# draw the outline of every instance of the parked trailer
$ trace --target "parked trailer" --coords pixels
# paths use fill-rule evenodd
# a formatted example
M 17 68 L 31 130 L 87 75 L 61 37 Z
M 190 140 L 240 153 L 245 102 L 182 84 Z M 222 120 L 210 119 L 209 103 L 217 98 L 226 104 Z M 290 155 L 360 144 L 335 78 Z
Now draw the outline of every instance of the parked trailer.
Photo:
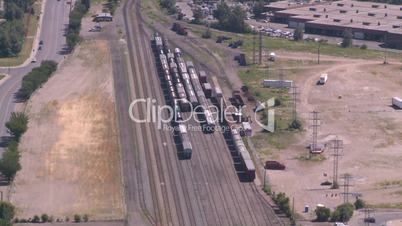
M 216 77 L 214 77 L 212 78 L 213 86 L 213 91 L 212 96 L 218 101 L 216 102 L 220 102 L 220 99 L 222 99 L 223 95 L 222 89 L 221 89 L 218 81 Z
M 268 160 L 270 161 L 266 161 L 264 169 L 265 167 L 265 169 L 276 170 L 285 170 L 285 165 L 277 161 L 276 161 Z
M 232 135 L 232 139 L 233 139 L 236 150 L 240 157 L 242 165 L 244 168 L 244 173 L 246 177 L 247 180 L 252 181 L 255 179 L 255 167 L 249 152 L 248 151 L 239 133 L 236 129 L 232 129 L 231 131 Z
M 175 48 L 174 52 L 175 58 L 178 68 L 179 73 L 183 82 L 184 87 L 188 97 L 188 99 L 192 105 L 192 107 L 198 106 L 198 104 L 199 104 L 195 93 L 191 83 L 189 73 L 188 75 L 187 67 L 182 57 L 182 54 L 180 49 L 179 48 Z

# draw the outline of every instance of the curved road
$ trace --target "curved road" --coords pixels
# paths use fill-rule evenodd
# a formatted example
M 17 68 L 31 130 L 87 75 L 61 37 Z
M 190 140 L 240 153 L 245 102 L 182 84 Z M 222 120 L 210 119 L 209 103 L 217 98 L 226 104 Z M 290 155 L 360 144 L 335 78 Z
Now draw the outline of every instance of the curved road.
M 32 68 L 39 66 L 41 61 L 46 60 L 52 60 L 59 62 L 64 58 L 63 53 L 63 49 L 65 45 L 64 29 L 68 26 L 68 16 L 70 8 L 66 0 L 47 0 L 46 3 L 42 21 L 40 38 L 44 43 L 42 50 L 38 51 L 36 55 L 37 62 L 28 64 L 28 65 L 20 67 L 8 68 L 0 68 L 0 73 L 5 73 L 10 75 L 7 79 L 0 84 L 0 128 L 1 144 L 4 145 L 3 140 L 9 136 L 4 125 L 8 120 L 12 111 L 14 111 L 16 102 L 15 95 L 21 85 L 22 77 L 32 70 Z

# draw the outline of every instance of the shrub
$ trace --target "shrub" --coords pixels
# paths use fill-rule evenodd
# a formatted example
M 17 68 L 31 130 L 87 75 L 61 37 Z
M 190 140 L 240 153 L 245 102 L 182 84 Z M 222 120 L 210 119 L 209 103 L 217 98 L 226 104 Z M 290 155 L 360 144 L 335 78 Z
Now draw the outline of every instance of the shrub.
M 33 220 L 32 218 L 32 223 L 40 223 L 40 217 L 38 215 L 34 215 Z
M 295 29 L 293 37 L 295 41 L 298 41 L 303 40 L 304 32 L 302 27 L 300 26 L 299 26 Z
M 361 199 L 357 198 L 354 204 L 355 209 L 361 209 L 365 207 L 365 202 Z
M 66 222 L 69 222 L 70 220 L 71 219 L 67 216 L 65 219 Z
M 367 45 L 365 44 L 364 44 L 360 46 L 360 49 L 367 49 Z
M 76 223 L 81 222 L 81 215 L 77 214 L 74 215 L 74 220 Z
M 330 209 L 325 207 L 317 207 L 315 211 L 316 217 L 316 221 L 320 222 L 324 222 L 328 221 L 329 218 L 331 213 Z
M 88 222 L 89 221 L 89 217 L 88 214 L 84 214 L 83 216 L 83 220 L 84 222 Z
M 292 121 L 290 125 L 290 128 L 293 129 L 301 130 L 302 128 L 302 124 L 300 120 L 296 119 Z
M 212 34 L 209 28 L 209 26 L 203 34 L 202 33 L 202 38 L 207 39 L 211 38 Z
M 15 174 L 21 169 L 21 166 L 19 160 L 20 160 L 20 156 L 19 152 L 16 147 L 10 146 L 9 146 L 5 152 L 3 154 L 2 159 L 0 159 L 0 172 L 10 181 L 14 178 Z
M 30 72 L 26 75 L 24 76 L 22 81 L 22 85 L 19 91 L 19 95 L 21 99 L 25 100 L 29 99 L 33 92 L 37 89 L 41 87 L 43 83 L 47 82 L 47 80 L 52 76 L 53 72 L 57 70 L 57 63 L 53 61 L 43 61 L 40 66 L 35 68 Z
M 345 48 L 350 47 L 352 47 L 353 43 L 353 35 L 349 30 L 345 30 L 343 34 L 343 39 L 341 45 L 341 46 Z
M 49 216 L 46 214 L 42 214 L 41 217 L 42 222 L 48 222 L 49 220 Z
M 333 213 L 331 219 L 331 221 L 347 222 L 352 217 L 354 209 L 354 207 L 353 205 L 349 203 L 344 203 L 346 204 L 339 205 Z

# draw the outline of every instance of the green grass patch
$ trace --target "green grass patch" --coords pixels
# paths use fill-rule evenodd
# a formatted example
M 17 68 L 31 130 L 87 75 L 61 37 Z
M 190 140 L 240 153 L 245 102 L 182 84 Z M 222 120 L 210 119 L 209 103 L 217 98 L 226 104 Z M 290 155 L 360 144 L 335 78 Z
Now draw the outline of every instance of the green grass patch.
M 379 182 L 377 185 L 381 188 L 390 187 L 388 186 L 397 187 L 401 187 L 402 185 L 402 180 L 386 180 Z
M 15 66 L 21 65 L 21 64 L 25 62 L 26 59 L 28 59 L 31 53 L 34 39 L 35 39 L 36 34 L 39 20 L 38 21 L 38 17 L 40 14 L 42 1 L 38 1 L 33 4 L 35 14 L 34 15 L 30 15 L 29 23 L 27 26 L 27 36 L 25 37 L 21 51 L 16 57 L 12 57 L 0 58 L 0 67 Z M 29 15 L 29 14 L 25 14 L 24 22 L 29 21 L 26 19 Z
M 376 208 L 393 209 L 402 209 L 402 202 L 397 202 L 399 203 L 383 203 L 371 205 L 368 205 L 369 208 Z
M 5 76 L 4 74 L 0 74 L 0 80 L 1 80 L 6 77 Z
M 311 155 L 308 153 L 304 153 L 295 158 L 298 160 L 303 161 L 317 162 L 321 162 L 327 159 L 326 158 L 325 156 L 321 154 L 317 154 Z

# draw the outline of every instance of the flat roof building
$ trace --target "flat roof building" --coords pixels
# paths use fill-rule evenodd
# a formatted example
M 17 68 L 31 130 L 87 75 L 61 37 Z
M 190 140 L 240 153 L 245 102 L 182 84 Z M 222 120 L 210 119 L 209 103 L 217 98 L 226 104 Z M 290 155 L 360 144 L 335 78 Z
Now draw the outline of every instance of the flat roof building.
M 345 30 L 350 30 L 353 34 L 354 38 L 370 40 L 381 41 L 394 48 L 402 48 L 402 6 L 380 3 L 354 1 L 352 0 L 343 0 L 331 2 L 297 3 L 292 3 L 285 1 L 275 2 L 265 6 L 265 10 L 272 12 L 271 20 L 275 22 L 286 23 L 292 28 L 300 26 L 304 28 L 307 33 L 311 33 L 336 36 L 341 36 Z

